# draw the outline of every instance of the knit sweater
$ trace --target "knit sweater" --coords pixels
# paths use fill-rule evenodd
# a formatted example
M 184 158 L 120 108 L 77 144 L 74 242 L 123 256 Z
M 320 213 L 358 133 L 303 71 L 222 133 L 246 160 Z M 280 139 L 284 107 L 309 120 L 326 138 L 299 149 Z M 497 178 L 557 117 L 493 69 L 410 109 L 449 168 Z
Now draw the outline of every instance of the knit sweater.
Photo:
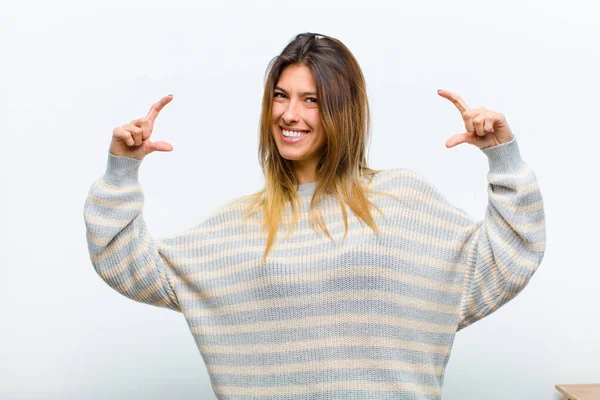
M 280 229 L 265 265 L 262 260 L 267 234 L 262 230 L 260 213 L 245 221 L 241 218 L 248 201 L 241 196 L 227 203 L 184 232 L 156 238 L 149 235 L 143 216 L 144 195 L 137 176 L 141 160 L 109 154 L 105 173 L 92 184 L 84 208 L 89 253 L 96 272 L 111 288 L 136 301 L 183 313 L 206 367 L 217 399 L 440 399 L 446 367 L 456 332 L 487 316 L 516 296 L 526 285 L 541 262 L 545 248 L 545 221 L 542 198 L 533 170 L 522 160 L 516 140 L 481 150 L 489 160 L 487 193 L 489 199 L 483 220 L 475 220 L 448 202 L 430 181 L 412 170 L 401 168 L 384 169 L 369 182 L 370 188 L 397 196 L 372 195 L 371 199 L 384 213 L 372 212 L 381 233 L 377 234 L 348 209 L 348 230 L 345 238 L 341 206 L 332 196 L 320 204 L 331 238 L 309 224 L 308 209 L 316 182 L 298 185 L 301 204 L 300 219 L 292 235 L 286 238 L 287 230 Z M 291 215 L 288 207 L 283 217 Z

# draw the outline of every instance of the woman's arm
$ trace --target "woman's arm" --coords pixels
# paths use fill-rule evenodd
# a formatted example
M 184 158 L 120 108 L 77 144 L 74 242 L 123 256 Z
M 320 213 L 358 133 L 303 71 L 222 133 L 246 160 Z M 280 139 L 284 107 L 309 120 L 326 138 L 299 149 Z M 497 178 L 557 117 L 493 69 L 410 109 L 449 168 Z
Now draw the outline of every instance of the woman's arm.
M 526 163 L 522 160 L 516 140 L 503 114 L 480 107 L 472 110 L 459 95 L 445 90 L 438 90 L 438 94 L 452 102 L 461 114 L 466 129 L 465 133 L 454 135 L 446 141 L 446 146 L 451 148 L 462 143 L 469 143 L 481 149 L 488 158 L 490 169 L 488 175 L 488 195 L 489 201 L 484 221 L 480 222 L 471 221 L 473 230 L 464 243 L 462 255 L 467 259 L 460 310 L 459 330 L 488 315 L 513 298 L 524 288 L 542 260 L 545 249 L 545 220 L 542 198 L 535 175 Z
M 472 221 L 474 228 L 471 235 L 467 238 L 462 249 L 466 256 L 466 263 L 458 329 L 459 330 L 490 314 L 516 296 L 525 286 L 541 262 L 544 254 L 546 241 L 545 220 L 542 196 L 534 173 L 521 158 L 517 142 L 513 137 L 512 141 L 496 146 L 482 149 L 488 158 L 490 168 L 487 176 L 488 182 L 488 204 L 483 222 Z
M 128 157 L 116 156 L 109 153 L 106 171 L 103 176 L 97 179 L 90 188 L 84 207 L 84 217 L 86 226 L 88 247 L 91 261 L 98 275 L 110 286 L 123 295 L 136 301 L 182 312 L 172 285 L 172 270 L 173 260 L 167 259 L 163 252 L 159 251 L 160 243 L 149 235 L 143 217 L 142 210 L 144 203 L 144 195 L 138 179 L 138 171 L 142 160 Z

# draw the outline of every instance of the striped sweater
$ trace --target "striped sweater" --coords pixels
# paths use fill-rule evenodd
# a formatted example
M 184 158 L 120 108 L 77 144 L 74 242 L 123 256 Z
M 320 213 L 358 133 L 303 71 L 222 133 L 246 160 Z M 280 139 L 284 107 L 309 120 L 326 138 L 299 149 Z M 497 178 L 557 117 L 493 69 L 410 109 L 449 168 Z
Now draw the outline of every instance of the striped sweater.
M 523 290 L 543 258 L 545 247 L 545 223 L 543 202 L 534 173 L 522 159 L 515 138 L 511 142 L 480 150 L 488 157 L 488 204 L 483 220 L 477 221 L 448 202 L 426 178 L 411 170 L 399 168 L 383 170 L 370 181 L 370 188 L 394 194 L 397 198 L 376 194 L 370 198 L 384 213 L 372 212 L 381 233 L 376 234 L 348 209 L 349 232 L 345 239 L 342 211 L 336 200 L 328 199 L 321 204 L 325 221 L 333 240 L 311 228 L 307 213 L 315 182 L 298 186 L 302 204 L 301 218 L 292 235 L 286 238 L 287 230 L 281 228 L 265 265 L 261 263 L 266 240 L 258 213 L 245 222 L 242 218 L 247 201 L 242 196 L 224 205 L 187 231 L 159 238 L 150 236 L 143 218 L 144 195 L 137 176 L 141 160 L 108 154 L 107 171 L 91 185 L 84 209 L 89 255 L 96 272 L 111 288 L 136 301 L 183 313 L 206 367 L 217 399 L 440 399 L 445 371 L 456 332 L 497 310 Z M 289 207 L 284 212 L 284 218 L 292 213 Z

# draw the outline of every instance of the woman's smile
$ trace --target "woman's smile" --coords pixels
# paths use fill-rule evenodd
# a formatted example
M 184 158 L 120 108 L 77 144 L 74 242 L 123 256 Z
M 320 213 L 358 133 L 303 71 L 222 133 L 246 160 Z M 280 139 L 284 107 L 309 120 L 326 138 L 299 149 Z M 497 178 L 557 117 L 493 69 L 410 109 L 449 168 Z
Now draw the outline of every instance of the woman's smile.
M 280 136 L 285 143 L 295 143 L 299 142 L 305 138 L 306 136 L 310 135 L 310 131 L 293 130 L 289 130 L 284 128 L 280 126 Z

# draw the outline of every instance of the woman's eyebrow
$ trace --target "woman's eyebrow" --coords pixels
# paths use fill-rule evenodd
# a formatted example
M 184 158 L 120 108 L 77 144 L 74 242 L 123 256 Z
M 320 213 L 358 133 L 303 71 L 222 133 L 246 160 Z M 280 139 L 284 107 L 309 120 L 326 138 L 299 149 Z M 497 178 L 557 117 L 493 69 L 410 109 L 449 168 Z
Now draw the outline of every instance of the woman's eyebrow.
M 300 94 L 302 95 L 301 96 L 311 95 L 315 95 L 318 93 L 314 92 L 304 92 Z M 284 89 L 278 86 L 276 86 L 275 89 L 281 90 L 283 92 L 287 94 L 287 91 Z

